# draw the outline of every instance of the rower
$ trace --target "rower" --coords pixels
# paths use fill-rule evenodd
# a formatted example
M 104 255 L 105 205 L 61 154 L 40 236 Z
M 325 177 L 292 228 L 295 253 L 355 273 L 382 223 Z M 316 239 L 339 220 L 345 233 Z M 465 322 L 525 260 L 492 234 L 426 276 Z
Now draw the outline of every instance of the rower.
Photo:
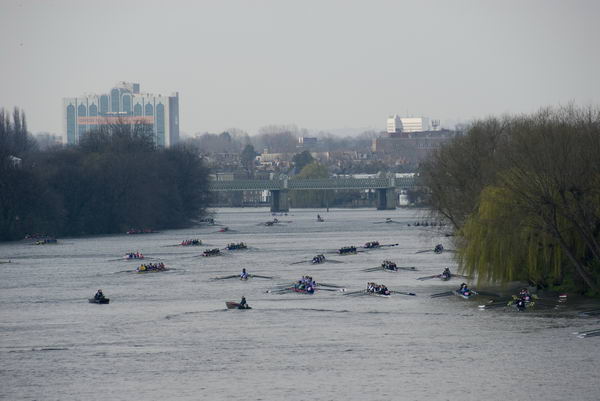
M 449 268 L 447 267 L 443 270 L 442 277 L 446 278 L 450 278 L 451 277 L 451 273 Z
M 469 288 L 468 288 L 466 283 L 462 283 L 460 288 L 459 291 L 462 294 L 467 295 L 471 292 Z
M 242 298 L 239 304 L 239 309 L 247 309 L 248 307 L 247 302 L 245 296 L 242 296 Z
M 441 253 L 444 249 L 442 244 L 437 244 L 434 249 L 434 252 L 437 253 Z
M 531 296 L 527 288 L 524 288 L 520 290 L 519 295 L 520 299 L 524 301 L 522 302 L 530 302 L 531 300 Z
M 244 280 L 248 278 L 249 277 L 248 273 L 247 273 L 245 268 L 243 268 L 241 273 L 240 275 L 240 279 Z
M 96 300 L 104 299 L 104 295 L 101 289 L 99 289 L 95 295 L 94 298 Z

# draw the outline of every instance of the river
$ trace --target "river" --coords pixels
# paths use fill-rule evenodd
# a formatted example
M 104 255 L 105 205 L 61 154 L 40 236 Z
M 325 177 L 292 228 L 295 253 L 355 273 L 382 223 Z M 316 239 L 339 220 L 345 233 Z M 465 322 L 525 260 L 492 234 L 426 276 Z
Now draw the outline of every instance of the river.
M 477 306 L 488 298 L 464 300 L 457 297 L 432 298 L 428 295 L 457 288 L 461 281 L 415 280 L 419 277 L 440 273 L 446 265 L 454 269 L 451 253 L 416 252 L 432 248 L 439 242 L 451 249 L 451 243 L 432 229 L 407 224 L 424 219 L 422 210 L 294 210 L 271 227 L 260 224 L 273 219 L 267 209 L 217 209 L 216 221 L 231 228 L 230 232 L 220 233 L 218 225 L 148 234 L 59 239 L 58 244 L 34 245 L 26 241 L 0 244 L 0 260 L 12 260 L 0 266 L 0 399 L 6 400 L 358 400 L 600 400 L 600 336 L 581 339 L 571 333 L 600 327 L 598 318 L 582 318 L 576 313 L 582 305 L 546 310 L 479 310 Z M 393 290 L 416 292 L 416 296 L 395 295 L 391 297 L 348 296 L 336 291 L 318 291 L 314 295 L 265 293 L 277 284 L 295 281 L 306 273 L 318 281 L 346 286 L 348 292 L 363 289 L 368 281 L 383 283 Z M 345 256 L 326 253 L 327 258 L 343 263 L 293 263 L 312 258 L 315 254 L 375 240 L 396 246 Z M 172 271 L 141 274 L 131 272 L 139 263 L 120 259 L 126 252 L 140 250 L 152 261 L 163 261 Z M 250 249 L 225 253 L 220 257 L 200 257 L 202 250 L 244 240 Z M 386 258 L 402 266 L 416 266 L 419 271 L 363 272 L 364 268 L 377 266 Z M 211 281 L 212 277 L 238 274 L 243 266 L 251 273 L 278 277 L 273 280 L 260 279 Z M 253 310 L 226 310 L 225 301 L 238 301 L 244 294 Z M 90 304 L 87 300 L 100 287 L 111 301 L 109 305 Z M 203 240 L 203 247 L 172 246 L 192 237 Z M 326 219 L 316 223 L 317 212 Z

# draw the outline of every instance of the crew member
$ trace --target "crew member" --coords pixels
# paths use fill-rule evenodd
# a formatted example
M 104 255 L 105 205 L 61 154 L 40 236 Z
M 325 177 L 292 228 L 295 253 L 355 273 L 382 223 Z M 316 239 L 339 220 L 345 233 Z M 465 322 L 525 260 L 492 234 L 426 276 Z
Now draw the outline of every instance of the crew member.
M 245 268 L 243 268 L 241 274 L 240 273 L 240 278 L 245 280 L 246 279 L 249 277 L 248 273 L 247 273 Z
M 242 296 L 242 298 L 240 302 L 239 307 L 241 309 L 247 309 L 248 307 L 247 302 L 245 296 Z
M 99 289 L 93 298 L 97 300 L 104 299 L 104 295 L 101 289 Z

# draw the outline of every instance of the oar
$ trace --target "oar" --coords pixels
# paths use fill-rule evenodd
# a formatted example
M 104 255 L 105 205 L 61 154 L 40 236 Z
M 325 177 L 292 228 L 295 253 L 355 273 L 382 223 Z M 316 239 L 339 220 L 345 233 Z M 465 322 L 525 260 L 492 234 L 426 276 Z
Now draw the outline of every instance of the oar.
M 297 262 L 290 263 L 290 265 L 292 265 L 304 263 L 312 261 L 312 259 L 310 260 L 305 260 Z
M 587 333 L 578 335 L 579 338 L 585 338 L 589 337 L 600 336 L 600 331 L 596 331 L 596 332 Z
M 344 288 L 318 288 L 317 286 L 316 290 L 323 291 L 343 292 L 345 292 L 346 289 Z
M 361 290 L 359 291 L 347 292 L 343 295 L 361 295 L 365 294 L 365 290 Z
M 212 280 L 223 280 L 228 279 L 241 277 L 238 275 L 230 275 L 228 276 L 224 276 L 212 278 Z
M 437 275 L 426 276 L 417 278 L 417 280 L 418 280 L 422 281 L 441 277 L 441 274 L 437 274 Z
M 287 291 L 291 290 L 295 287 L 286 287 L 288 288 L 276 289 L 270 290 L 266 290 L 265 293 L 283 293 Z
M 380 247 L 392 247 L 400 245 L 397 243 L 395 244 L 388 244 L 380 245 Z
M 320 286 L 330 287 L 337 288 L 345 288 L 342 286 L 333 284 L 323 283 L 319 283 L 321 282 L 317 283 L 317 287 Z
M 363 271 L 367 272 L 371 272 L 379 270 L 383 270 L 383 267 L 379 266 L 380 267 L 376 267 L 363 269 Z
M 573 332 L 572 334 L 578 335 L 591 333 L 596 332 L 600 332 L 600 328 L 598 328 L 594 329 L 585 331 Z
M 453 294 L 453 291 L 447 291 L 445 292 L 439 293 L 430 295 L 431 298 L 435 298 L 440 297 L 449 296 Z
M 485 291 L 471 291 L 474 292 L 480 295 L 496 297 L 500 297 L 502 296 L 498 294 Z
M 412 296 L 416 296 L 416 294 L 411 292 L 405 292 L 392 290 L 392 291 L 389 292 L 396 294 Z
M 325 259 L 324 262 L 327 263 L 344 263 L 344 262 L 336 260 L 330 259 Z
M 397 269 L 408 270 L 412 271 L 416 271 L 417 270 L 416 267 L 412 266 L 396 266 Z
M 489 309 L 503 307 L 510 306 L 505 302 L 496 302 L 489 304 L 479 305 L 479 309 Z
M 271 276 L 266 276 L 251 274 L 248 276 L 255 278 L 253 277 L 257 278 L 272 279 L 275 277 Z
M 592 316 L 600 314 L 600 309 L 596 309 L 598 310 L 593 310 L 583 311 L 579 313 L 579 315 L 586 316 Z
M 433 252 L 433 250 L 429 249 L 425 250 L 422 250 L 415 252 L 416 254 L 428 252 Z

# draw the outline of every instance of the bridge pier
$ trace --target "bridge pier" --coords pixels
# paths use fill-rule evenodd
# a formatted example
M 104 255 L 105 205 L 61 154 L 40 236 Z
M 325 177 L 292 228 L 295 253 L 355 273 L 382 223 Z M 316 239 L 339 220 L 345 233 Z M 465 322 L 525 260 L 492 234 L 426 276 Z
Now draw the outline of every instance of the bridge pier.
M 286 190 L 271 190 L 271 212 L 277 213 L 280 212 L 289 212 L 288 191 Z
M 377 196 L 378 194 L 377 203 L 377 210 L 392 210 L 396 209 L 395 188 L 384 188 L 382 189 L 377 189 Z

